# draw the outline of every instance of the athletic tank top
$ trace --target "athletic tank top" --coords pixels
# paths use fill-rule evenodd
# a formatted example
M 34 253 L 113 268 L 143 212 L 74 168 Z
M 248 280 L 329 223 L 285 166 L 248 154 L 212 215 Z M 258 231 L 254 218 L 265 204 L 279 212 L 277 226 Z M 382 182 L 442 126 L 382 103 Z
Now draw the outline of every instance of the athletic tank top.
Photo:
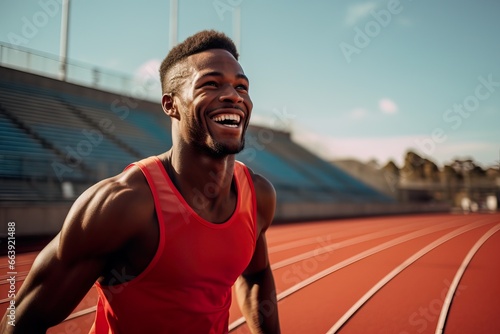
M 233 178 L 237 191 L 237 201 L 236 208 L 229 220 L 220 224 L 214 224 L 203 219 L 187 204 L 170 179 L 158 157 L 150 157 L 133 164 L 139 167 L 146 178 L 152 193 L 159 225 L 159 244 L 155 255 L 145 270 L 135 278 L 119 285 L 107 286 L 96 283 L 96 288 L 99 296 L 94 323 L 90 334 L 141 334 L 186 333 L 190 334 L 227 333 L 232 285 L 249 263 L 255 249 L 256 241 L 256 198 L 252 180 L 248 170 L 242 163 L 236 161 Z M 211 191 L 208 188 L 200 191 Z

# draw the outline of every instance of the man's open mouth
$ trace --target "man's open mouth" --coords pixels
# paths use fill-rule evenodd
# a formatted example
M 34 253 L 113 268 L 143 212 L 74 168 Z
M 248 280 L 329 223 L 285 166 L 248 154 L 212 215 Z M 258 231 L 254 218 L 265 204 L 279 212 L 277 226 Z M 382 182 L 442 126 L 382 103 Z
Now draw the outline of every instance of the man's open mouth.
M 241 121 L 241 116 L 236 114 L 219 114 L 212 117 L 211 118 L 213 121 L 224 126 L 229 127 L 235 128 L 238 127 Z

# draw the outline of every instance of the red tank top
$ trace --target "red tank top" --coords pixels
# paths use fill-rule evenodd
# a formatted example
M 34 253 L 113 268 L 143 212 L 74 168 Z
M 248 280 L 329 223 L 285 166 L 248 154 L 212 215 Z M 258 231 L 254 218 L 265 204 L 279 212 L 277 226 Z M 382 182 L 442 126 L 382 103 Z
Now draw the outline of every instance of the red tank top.
M 187 204 L 170 179 L 158 157 L 151 157 L 135 163 L 143 172 L 151 189 L 154 199 L 160 234 L 158 248 L 151 262 L 140 275 L 128 282 L 112 286 L 105 286 L 95 283 L 99 296 L 95 321 L 90 333 L 94 334 L 197 333 L 227 333 L 232 284 L 249 264 L 254 251 L 256 242 L 256 198 L 252 180 L 248 170 L 242 163 L 236 161 L 233 178 L 237 191 L 237 206 L 229 220 L 221 224 L 214 224 L 203 219 Z

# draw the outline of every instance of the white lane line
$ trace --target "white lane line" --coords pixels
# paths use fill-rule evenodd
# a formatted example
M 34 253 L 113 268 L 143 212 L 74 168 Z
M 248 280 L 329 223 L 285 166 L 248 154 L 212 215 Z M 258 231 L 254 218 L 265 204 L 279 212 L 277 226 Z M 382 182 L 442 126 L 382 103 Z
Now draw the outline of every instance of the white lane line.
M 94 306 L 89 308 L 81 310 L 82 311 L 75 312 L 68 316 L 63 322 L 88 314 L 96 311 L 97 306 Z
M 274 246 L 268 248 L 268 254 L 273 254 L 282 251 L 296 248 L 302 246 L 310 245 L 311 244 L 318 243 L 318 240 L 323 239 L 327 239 L 331 238 L 335 236 L 335 238 L 341 238 L 345 236 L 346 233 L 343 233 L 344 235 L 342 235 L 334 233 L 328 233 L 330 234 L 323 235 L 319 235 L 305 239 L 302 239 L 285 243 L 280 245 Z
M 30 265 L 34 262 L 34 258 L 33 260 L 28 260 L 20 261 L 16 261 L 16 267 L 22 266 L 25 265 Z M 7 262 L 6 264 L 2 264 L 0 265 L 0 269 L 5 269 L 9 267 L 9 265 Z
M 363 231 L 368 229 L 364 226 L 357 226 L 354 228 L 347 230 L 337 230 L 333 228 L 336 226 L 331 226 L 324 232 L 329 232 L 326 234 L 324 233 L 322 234 L 315 231 L 312 231 L 314 235 L 309 237 L 309 236 L 302 235 L 300 239 L 280 243 L 276 245 L 268 247 L 268 253 L 271 254 L 277 252 L 295 248 L 298 247 L 316 243 L 320 239 L 327 239 L 331 237 L 334 237 L 339 239 L 349 237 L 363 232 Z M 377 229 L 379 230 L 381 229 L 374 226 L 369 229 L 370 233 Z M 364 233 L 368 233 L 366 231 Z
M 275 270 L 300 261 L 315 257 L 325 253 L 331 252 L 345 247 L 355 245 L 364 242 L 373 240 L 379 238 L 384 237 L 403 232 L 407 232 L 415 228 L 413 225 L 411 229 L 406 226 L 404 227 L 399 227 L 393 228 L 386 230 L 375 232 L 364 235 L 359 236 L 319 248 L 291 257 L 275 263 L 271 265 L 271 269 Z M 454 227 L 456 226 L 456 222 L 450 222 L 448 223 L 444 223 L 441 225 L 442 229 Z M 319 243 L 318 239 L 316 237 L 316 242 Z
M 429 244 L 414 254 L 394 269 L 377 283 L 356 302 L 326 333 L 331 334 L 336 333 L 363 304 L 367 301 L 379 290 L 386 284 L 406 268 L 420 258 L 435 248 L 457 236 L 473 229 L 483 226 L 488 223 L 477 223 L 469 225 L 457 229 L 443 236 Z
M 360 230 L 365 229 L 360 226 L 355 229 L 351 229 L 348 231 L 337 231 L 331 232 L 325 235 L 315 235 L 315 236 L 288 242 L 281 244 L 269 247 L 268 250 L 268 254 L 272 254 L 278 252 L 312 244 L 317 243 L 322 241 L 320 240 L 327 240 L 333 237 L 336 239 L 341 239 L 347 236 L 351 236 Z M 404 225 L 398 225 L 394 227 L 382 227 L 383 231 L 398 230 L 404 231 L 408 231 L 419 225 L 425 224 L 425 220 L 420 220 L 407 223 Z M 360 235 L 366 235 L 374 233 L 378 233 L 371 231 L 368 233 L 364 233 Z M 377 227 L 373 227 L 374 231 L 381 229 Z
M 443 333 L 450 307 L 455 293 L 461 279 L 467 267 L 472 259 L 476 253 L 485 242 L 493 235 L 500 230 L 500 224 L 498 224 L 492 228 L 485 233 L 474 245 L 470 250 L 464 259 L 455 276 L 450 286 L 447 294 L 445 298 L 436 329 L 435 333 L 439 334 Z
M 359 253 L 332 266 L 310 277 L 305 280 L 278 294 L 277 299 L 279 301 L 285 298 L 308 285 L 313 283 L 322 278 L 351 264 L 384 250 L 410 240 L 446 229 L 451 227 L 448 225 L 455 225 L 457 222 L 450 222 L 445 224 L 441 224 L 437 226 L 432 226 L 422 230 L 416 231 L 386 242 Z M 229 325 L 229 331 L 233 330 L 246 322 L 245 317 L 240 317 Z
M 18 282 L 24 281 L 24 280 L 27 276 L 29 272 L 28 271 L 24 271 L 22 272 L 18 272 L 17 271 L 15 279 L 17 283 Z M 9 280 L 10 276 L 8 275 L 4 275 L 0 276 L 0 286 L 2 285 L 6 285 L 10 284 L 8 280 Z M 0 303 L 2 303 L 1 300 Z
M 64 320 L 62 321 L 64 322 L 89 314 L 96 311 L 97 307 L 98 306 L 92 306 L 92 307 L 80 310 L 80 311 L 72 313 Z M 95 289 L 96 288 L 94 284 L 91 289 Z M 86 298 L 87 298 L 87 296 L 83 297 Z M 97 305 L 97 301 L 96 299 L 96 303 Z

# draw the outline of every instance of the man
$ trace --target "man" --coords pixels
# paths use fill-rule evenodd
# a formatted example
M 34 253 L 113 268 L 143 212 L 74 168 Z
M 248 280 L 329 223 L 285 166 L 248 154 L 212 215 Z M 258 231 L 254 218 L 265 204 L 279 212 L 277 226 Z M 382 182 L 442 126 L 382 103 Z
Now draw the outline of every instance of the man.
M 169 151 L 133 164 L 120 174 L 97 183 L 78 198 L 68 214 L 61 231 L 39 255 L 17 296 L 16 305 L 16 327 L 7 325 L 4 316 L 0 329 L 2 333 L 42 333 L 68 316 L 95 283 L 99 294 L 96 317 L 91 333 L 227 333 L 229 308 L 231 301 L 231 286 L 235 283 L 239 305 L 253 333 L 280 333 L 274 282 L 268 259 L 265 233 L 273 218 L 276 199 L 274 189 L 266 179 L 253 173 L 235 159 L 235 154 L 243 149 L 245 132 L 251 115 L 252 103 L 248 93 L 249 82 L 237 60 L 238 54 L 232 41 L 223 34 L 212 31 L 203 31 L 192 36 L 171 50 L 163 62 L 160 71 L 163 92 L 162 108 L 172 121 L 173 146 Z M 259 307 L 266 304 L 266 312 L 259 312 Z

